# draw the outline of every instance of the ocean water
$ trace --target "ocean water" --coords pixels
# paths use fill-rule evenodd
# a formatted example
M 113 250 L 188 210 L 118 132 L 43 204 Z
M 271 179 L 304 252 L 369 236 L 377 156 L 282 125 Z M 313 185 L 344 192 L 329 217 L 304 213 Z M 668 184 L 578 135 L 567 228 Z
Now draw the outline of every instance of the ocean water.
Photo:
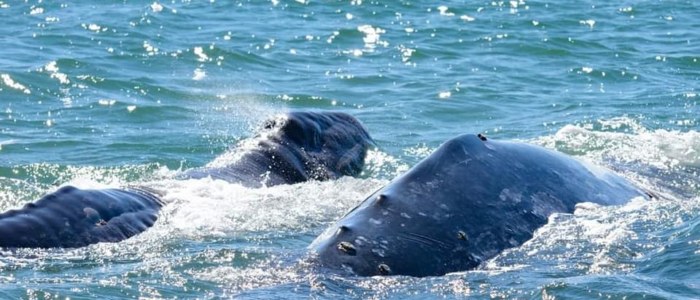
M 440 299 L 444 298 L 645 299 L 700 298 L 700 90 L 700 1 L 316 1 L 1 1 L 0 11 L 0 211 L 15 208 L 65 184 L 87 187 L 121 186 L 137 183 L 168 190 L 166 206 L 155 226 L 139 236 L 117 244 L 100 244 L 80 249 L 0 250 L 0 298 L 56 299 L 109 298 L 242 298 L 246 299 L 349 298 Z M 315 272 L 303 259 L 308 244 L 331 222 L 454 135 L 481 132 L 494 139 L 517 140 L 542 145 L 610 168 L 664 197 L 657 201 L 634 201 L 618 208 L 581 204 L 573 214 L 557 214 L 524 245 L 510 249 L 472 271 L 427 278 L 399 277 L 355 278 Z M 360 119 L 380 146 L 369 155 L 363 177 L 255 189 L 209 180 L 174 181 L 170 178 L 180 170 L 230 159 L 238 142 L 252 136 L 262 120 L 288 110 L 342 110 Z

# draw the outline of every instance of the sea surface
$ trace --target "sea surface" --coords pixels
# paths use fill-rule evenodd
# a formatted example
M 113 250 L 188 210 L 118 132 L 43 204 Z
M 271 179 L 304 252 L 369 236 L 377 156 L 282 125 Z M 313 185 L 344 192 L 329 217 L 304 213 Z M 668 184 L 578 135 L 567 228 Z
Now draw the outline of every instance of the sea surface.
M 61 299 L 177 298 L 306 299 L 372 298 L 411 299 L 475 298 L 566 299 L 700 299 L 700 1 L 421 1 L 316 0 L 228 1 L 0 1 L 0 211 L 16 208 L 62 186 L 99 187 L 139 184 L 167 190 L 167 205 L 153 229 L 121 243 L 60 250 L 0 249 L 0 299 Z M 620 207 L 581 204 L 573 214 L 557 214 L 524 245 L 506 251 L 472 271 L 425 278 L 400 277 L 355 278 L 316 272 L 305 261 L 306 247 L 324 228 L 389 180 L 408 169 L 448 139 L 463 133 L 480 132 L 493 139 L 522 141 L 542 145 L 612 169 L 664 198 L 656 201 L 636 200 Z M 207 179 L 183 181 L 172 180 L 179 171 L 235 158 L 236 144 L 253 136 L 264 119 L 292 110 L 332 110 L 350 113 L 363 123 L 377 142 L 361 177 L 254 189 Z

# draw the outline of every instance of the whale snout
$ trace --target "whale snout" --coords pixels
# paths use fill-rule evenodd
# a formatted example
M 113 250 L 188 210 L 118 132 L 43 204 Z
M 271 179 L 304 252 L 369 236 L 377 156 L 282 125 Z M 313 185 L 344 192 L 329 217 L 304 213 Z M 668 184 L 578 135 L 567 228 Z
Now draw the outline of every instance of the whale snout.
M 444 273 L 445 270 L 452 271 L 474 268 L 482 261 L 470 251 L 470 235 L 467 229 L 446 227 L 442 219 L 451 215 L 448 207 L 413 207 L 405 207 L 406 200 L 398 191 L 380 190 L 369 197 L 361 204 L 316 239 L 310 246 L 313 257 L 322 266 L 360 276 L 377 276 L 410 274 L 414 276 L 429 276 Z M 442 253 L 447 256 L 439 257 L 434 254 Z

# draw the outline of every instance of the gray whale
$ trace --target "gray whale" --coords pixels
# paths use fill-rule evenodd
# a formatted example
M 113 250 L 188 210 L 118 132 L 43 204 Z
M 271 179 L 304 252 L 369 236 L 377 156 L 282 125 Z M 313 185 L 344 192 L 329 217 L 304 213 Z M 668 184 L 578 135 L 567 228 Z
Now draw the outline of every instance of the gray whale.
M 622 204 L 635 197 L 652 197 L 621 177 L 599 167 L 591 166 L 558 152 L 523 143 L 487 140 L 483 135 L 462 135 L 446 142 L 428 157 L 404 174 L 374 193 L 330 227 L 309 246 L 313 260 L 323 267 L 349 274 L 364 276 L 384 275 L 436 276 L 452 272 L 472 269 L 507 248 L 518 246 L 532 237 L 535 230 L 541 227 L 552 213 L 572 213 L 578 202 L 590 202 L 606 205 Z
M 142 232 L 153 225 L 157 219 L 158 213 L 163 204 L 155 193 L 142 189 L 80 189 L 70 186 L 65 186 L 18 210 L 11 210 L 0 214 L 0 247 L 23 247 L 42 248 L 65 247 L 81 247 L 100 242 L 118 242 Z
M 273 118 L 266 121 L 263 126 L 264 137 L 253 138 L 257 143 L 253 151 L 246 151 L 241 158 L 229 165 L 223 167 L 194 169 L 186 171 L 180 178 L 200 178 L 209 177 L 237 183 L 250 187 L 256 187 L 298 183 L 310 180 L 330 180 L 345 176 L 358 176 L 363 167 L 366 151 L 375 143 L 358 120 L 346 113 L 334 112 L 291 112 L 281 118 Z
M 195 169 L 184 172 L 179 179 L 210 177 L 250 187 L 255 187 L 297 183 L 309 180 L 327 180 L 345 176 L 356 176 L 361 172 L 367 150 L 374 144 L 368 133 L 356 119 L 348 114 L 336 112 L 291 112 L 280 118 L 271 119 L 265 123 L 262 136 L 253 137 L 254 147 L 244 151 L 239 159 L 227 166 Z M 11 210 L 0 214 L 0 247 L 29 247 L 34 248 L 79 247 L 101 242 L 119 242 L 144 231 L 156 222 L 159 210 L 164 204 L 160 199 L 162 192 L 146 188 L 100 189 L 80 189 L 67 185 L 17 210 Z

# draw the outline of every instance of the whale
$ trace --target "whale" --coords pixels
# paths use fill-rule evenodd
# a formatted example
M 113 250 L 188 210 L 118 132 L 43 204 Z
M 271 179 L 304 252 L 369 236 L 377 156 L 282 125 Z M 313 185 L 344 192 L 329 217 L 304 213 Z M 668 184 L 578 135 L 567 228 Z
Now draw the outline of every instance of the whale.
M 224 166 L 208 167 L 188 170 L 177 178 L 184 179 L 195 179 L 209 177 L 243 185 L 249 187 L 257 187 L 299 183 L 311 180 L 322 181 L 336 179 L 343 176 L 358 176 L 362 170 L 367 150 L 375 144 L 367 131 L 357 119 L 346 113 L 334 112 L 297 111 L 266 120 L 259 135 L 252 139 L 254 145 L 251 151 L 242 151 L 242 156 L 233 162 Z
M 417 277 L 434 276 L 473 269 L 507 249 L 521 245 L 532 237 L 536 230 L 546 224 L 549 217 L 555 213 L 572 213 L 579 202 L 590 202 L 602 205 L 619 205 L 637 197 L 649 198 L 653 196 L 612 171 L 581 161 L 556 151 L 525 143 L 491 140 L 480 134 L 465 134 L 447 141 L 426 158 L 406 172 L 375 192 L 330 226 L 309 245 L 310 259 L 324 269 L 356 276 L 404 275 Z
M 119 242 L 144 231 L 156 222 L 159 209 L 164 205 L 155 192 L 137 188 L 119 189 L 81 189 L 71 186 L 64 186 L 34 202 L 27 204 L 21 209 L 8 211 L 0 214 L 0 247 L 25 248 L 52 248 L 56 247 L 69 248 L 81 247 L 100 242 Z
M 234 183 L 253 188 L 298 183 L 310 180 L 330 180 L 345 176 L 358 176 L 362 170 L 367 150 L 374 146 L 374 142 L 360 122 L 350 115 L 342 112 L 304 111 L 288 113 L 265 121 L 259 134 L 240 143 L 232 152 L 240 155 L 231 163 L 187 170 L 176 176 L 178 180 L 210 178 Z M 100 189 L 81 189 L 68 185 L 23 206 L 0 214 L 0 248 L 75 248 L 103 242 L 118 242 L 139 234 L 155 224 L 160 210 L 165 204 L 162 198 L 167 191 L 158 191 L 146 186 Z

